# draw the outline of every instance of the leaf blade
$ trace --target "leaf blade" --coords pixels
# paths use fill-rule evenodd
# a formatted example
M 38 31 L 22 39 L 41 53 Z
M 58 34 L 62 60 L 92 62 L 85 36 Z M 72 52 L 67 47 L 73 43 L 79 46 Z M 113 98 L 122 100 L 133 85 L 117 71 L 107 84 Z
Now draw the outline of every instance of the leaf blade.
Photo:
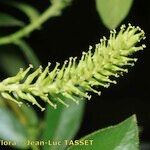
M 14 52 L 12 53 L 11 51 L 10 53 L 6 52 L 2 52 L 0 56 L 1 64 L 0 62 L 0 67 L 2 67 L 3 71 L 5 71 L 8 75 L 12 75 L 11 76 L 16 74 L 20 68 L 24 68 L 26 66 L 24 61 Z
M 12 16 L 9 14 L 0 12 L 0 27 L 8 27 L 13 26 L 11 27 L 16 26 L 22 26 L 25 24 L 23 22 L 13 16 Z
M 83 113 L 84 105 L 85 104 L 84 101 L 81 101 L 79 105 L 75 104 L 71 102 L 69 108 L 65 108 L 64 106 L 60 106 L 58 107 L 60 108 L 55 110 L 47 109 L 46 118 L 46 125 L 45 129 L 46 129 L 43 135 L 43 138 L 46 140 L 50 139 L 48 140 L 58 141 L 56 140 L 62 141 L 66 139 L 72 139 L 78 130 L 81 122 Z M 48 149 L 55 150 L 64 150 L 66 146 L 67 145 L 49 146 L 45 145 L 44 148 L 44 150 L 50 150 Z M 53 121 L 51 123 L 51 119 L 52 117 Z
M 20 48 L 20 51 L 21 49 L 24 54 L 28 62 L 34 65 L 35 68 L 36 66 L 36 68 L 41 64 L 33 49 L 30 47 L 28 43 L 27 43 L 23 40 L 18 40 L 14 42 L 16 45 L 17 46 Z
M 22 3 L 11 2 L 12 6 L 13 6 L 21 11 L 25 14 L 27 14 L 25 15 L 29 18 L 30 22 L 32 22 L 36 20 L 40 15 L 39 11 L 35 8 L 34 7 L 29 5 L 30 4 Z
M 124 19 L 127 15 L 129 12 L 133 2 L 133 0 L 106 0 L 108 1 L 104 0 L 96 0 L 96 4 L 97 12 L 98 12 L 100 17 L 101 17 L 102 21 L 107 28 L 112 29 L 116 28 Z
M 25 148 L 29 147 L 24 143 L 26 142 L 28 138 L 27 139 L 27 134 L 25 129 L 22 125 L 12 114 L 7 108 L 2 108 L 1 106 L 0 111 L 0 138 L 4 140 L 16 142 L 16 145 L 13 145 L 16 147 L 21 148 Z
M 134 115 L 122 122 L 117 125 L 113 126 L 103 129 L 97 131 L 89 135 L 82 138 L 81 140 L 87 140 L 92 139 L 93 141 L 93 145 L 91 146 L 84 146 L 86 145 L 80 146 L 73 146 L 68 149 L 69 150 L 78 150 L 78 149 L 91 150 L 91 148 L 94 150 L 100 149 L 111 150 L 127 150 L 131 149 L 134 150 L 138 150 L 139 148 L 138 129 L 136 119 L 135 115 Z

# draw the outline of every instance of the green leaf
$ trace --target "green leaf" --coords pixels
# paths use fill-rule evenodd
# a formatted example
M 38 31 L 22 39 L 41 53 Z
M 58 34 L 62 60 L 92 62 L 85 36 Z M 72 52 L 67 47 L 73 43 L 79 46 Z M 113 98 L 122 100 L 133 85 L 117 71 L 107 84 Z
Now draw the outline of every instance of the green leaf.
M 25 62 L 14 52 L 15 53 L 10 52 L 9 54 L 8 52 L 6 53 L 4 52 L 0 54 L 0 58 L 1 62 L 0 65 L 7 74 L 13 76 L 11 75 L 15 75 L 21 67 L 25 67 Z
M 33 107 L 29 107 L 25 105 L 22 105 L 20 108 L 22 113 L 23 113 L 26 118 L 28 126 L 34 126 L 32 127 L 38 126 L 39 121 L 38 118 L 38 117 L 35 112 L 32 108 Z
M 63 106 L 59 106 L 59 107 L 60 108 L 55 110 L 48 106 L 48 108 L 46 112 L 45 125 L 44 130 L 44 134 L 42 139 L 46 140 L 61 141 L 68 139 L 69 140 L 73 138 L 77 132 L 80 126 L 82 119 L 83 112 L 84 108 L 84 100 L 80 100 L 80 101 L 79 105 L 70 102 L 69 107 L 67 108 Z M 44 150 L 50 150 L 48 149 L 55 150 L 64 150 L 66 146 L 67 145 L 55 146 L 49 145 L 45 145 L 44 148 Z
M 14 42 L 17 46 L 21 49 L 29 63 L 33 64 L 33 66 L 37 68 L 37 66 L 38 68 L 40 64 L 41 64 L 39 60 L 34 52 L 34 51 L 25 41 L 21 40 L 18 40 Z
M 108 29 L 113 29 L 117 27 L 123 20 L 128 14 L 133 2 L 133 0 L 96 0 L 96 7 L 99 14 L 102 20 L 106 27 L 110 28 Z
M 35 21 L 40 15 L 39 11 L 35 8 L 34 7 L 29 5 L 29 4 L 22 3 L 18 2 L 20 3 L 16 2 L 12 2 L 9 4 L 13 4 L 11 5 L 13 6 L 20 10 L 27 15 L 30 21 L 31 22 Z
M 16 145 L 14 145 L 15 147 L 20 148 L 27 148 L 27 144 L 25 144 L 28 138 L 27 139 L 27 134 L 25 129 L 21 123 L 17 120 L 9 110 L 10 109 L 0 107 L 0 139 L 3 139 L 4 140 L 16 142 Z
M 28 134 L 28 141 L 29 139 L 34 140 L 36 140 L 38 135 L 39 135 L 39 130 L 37 130 L 39 127 L 39 120 L 37 115 L 36 114 L 36 113 L 32 108 L 25 105 L 23 105 L 20 107 L 19 108 L 16 106 L 16 110 L 18 108 L 18 113 L 22 114 L 21 115 L 21 119 L 19 119 L 23 121 L 21 122 L 23 122 L 26 129 L 26 131 Z
M 24 24 L 24 23 L 13 16 L 10 15 L 5 13 L 0 12 L 0 27 L 4 26 L 3 27 L 17 26 L 23 26 Z
M 80 146 L 75 146 L 75 145 L 69 148 L 68 150 L 78 150 L 82 149 L 87 150 L 124 150 L 139 150 L 139 146 L 138 131 L 137 123 L 135 115 L 133 115 L 133 116 L 129 118 L 121 123 L 115 126 L 113 126 L 97 131 L 87 136 L 86 136 L 79 141 L 93 140 L 93 144 L 88 146 L 84 145 Z M 90 143 L 89 141 L 87 142 Z

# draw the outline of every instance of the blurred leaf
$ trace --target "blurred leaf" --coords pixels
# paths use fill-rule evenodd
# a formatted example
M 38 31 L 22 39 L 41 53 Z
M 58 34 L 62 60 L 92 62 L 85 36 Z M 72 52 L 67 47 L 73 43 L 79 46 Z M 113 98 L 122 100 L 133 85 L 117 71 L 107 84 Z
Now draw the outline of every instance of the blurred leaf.
M 80 101 L 79 105 L 75 104 L 71 101 L 70 104 L 71 105 L 67 108 L 61 105 L 57 107 L 59 107 L 59 108 L 55 110 L 52 108 L 48 106 L 46 113 L 45 123 L 44 132 L 42 139 L 46 140 L 61 141 L 68 139 L 69 140 L 73 138 L 77 132 L 80 126 L 82 119 L 83 112 L 84 108 L 84 100 L 80 100 Z M 44 150 L 50 150 L 48 149 L 55 150 L 64 150 L 66 146 L 67 145 L 55 146 L 49 145 L 45 145 L 44 148 Z
M 36 66 L 36 68 L 39 67 L 40 63 L 41 64 L 39 60 L 34 52 L 34 51 L 25 41 L 21 40 L 17 40 L 15 43 L 22 51 L 27 59 L 29 63 L 33 64 L 35 68 Z
M 0 27 L 5 26 L 3 27 L 16 26 L 23 26 L 24 24 L 24 23 L 13 16 L 10 15 L 5 13 L 0 12 Z
M 36 140 L 38 135 L 39 135 L 39 130 L 37 130 L 39 126 L 39 121 L 38 116 L 37 116 L 35 111 L 32 108 L 25 105 L 22 105 L 22 106 L 18 108 L 19 107 L 15 104 L 14 104 L 15 106 L 13 110 L 16 113 L 17 117 L 20 121 L 25 127 L 26 131 L 28 134 L 28 141 L 29 139 L 32 140 Z M 11 105 L 12 107 L 12 104 Z
M 102 20 L 106 27 L 108 27 L 110 29 L 115 29 L 128 14 L 133 2 L 133 0 L 96 0 L 96 7 L 99 14 Z
M 78 150 L 82 149 L 87 150 L 124 150 L 139 150 L 139 143 L 138 134 L 138 130 L 136 118 L 134 115 L 131 117 L 119 124 L 118 125 L 109 127 L 95 132 L 82 138 L 80 141 L 83 140 L 93 140 L 93 144 L 88 146 L 83 145 L 81 146 L 73 146 L 68 149 L 69 150 Z
M 8 141 L 12 141 L 16 142 L 16 143 L 15 147 L 20 148 L 27 148 L 27 144 L 24 143 L 26 142 L 28 138 L 27 139 L 27 134 L 25 129 L 21 123 L 17 120 L 9 110 L 10 109 L 0 107 L 0 139 L 6 140 Z
M 22 112 L 25 116 L 27 121 L 28 126 L 37 126 L 38 124 L 39 123 L 38 118 L 34 110 L 33 108 L 32 110 L 32 108 L 25 105 L 22 105 L 20 108 Z
M 1 98 L 0 96 L 0 108 L 3 107 L 5 107 L 5 103 Z
M 2 53 L 0 54 L 0 58 L 1 62 L 0 65 L 7 74 L 11 76 L 14 75 L 18 72 L 21 67 L 25 67 L 25 62 L 23 62 L 23 60 L 15 53 L 9 52 L 11 53 Z
M 30 21 L 31 22 L 35 21 L 40 15 L 40 14 L 37 9 L 32 6 L 31 6 L 28 4 L 17 2 L 12 2 L 9 4 L 11 4 L 15 7 L 20 10 L 27 15 Z

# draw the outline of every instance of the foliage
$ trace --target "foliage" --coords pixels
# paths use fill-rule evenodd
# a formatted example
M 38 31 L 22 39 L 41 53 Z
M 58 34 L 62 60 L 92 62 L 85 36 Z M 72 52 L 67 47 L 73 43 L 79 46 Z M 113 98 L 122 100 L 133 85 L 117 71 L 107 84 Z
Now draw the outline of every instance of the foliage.
M 79 145 L 70 147 L 68 150 L 77 150 L 82 149 L 87 150 L 91 150 L 91 147 L 95 150 L 101 149 L 108 150 L 138 150 L 139 148 L 138 130 L 136 118 L 134 115 L 122 122 L 117 125 L 102 129 L 92 133 L 92 134 L 86 136 L 81 139 L 82 141 L 89 140 L 93 139 L 92 146 L 83 146 Z
M 96 5 L 97 11 L 103 22 L 105 26 L 109 28 L 109 29 L 113 29 L 117 27 L 123 20 L 128 14 L 133 2 L 133 0 L 106 0 L 108 1 L 104 0 L 96 0 Z
M 69 108 L 64 107 L 66 106 L 61 105 L 60 104 L 59 109 L 53 109 L 49 108 L 52 106 L 48 106 L 47 111 L 46 109 L 45 123 L 42 139 L 46 141 L 47 141 L 50 139 L 53 141 L 59 141 L 70 140 L 74 138 L 74 136 L 79 129 L 82 121 L 82 117 L 84 109 L 84 106 L 85 104 L 83 100 L 78 104 L 80 105 L 75 105 L 77 104 L 70 102 L 72 101 L 68 101 L 70 104 Z M 44 150 L 47 150 L 52 149 L 50 150 L 56 149 L 54 150 L 66 149 L 67 145 L 61 145 L 61 149 L 59 145 L 58 146 L 50 145 L 44 145 Z M 80 100 L 78 97 L 77 100 Z M 54 119 L 51 119 L 52 118 Z

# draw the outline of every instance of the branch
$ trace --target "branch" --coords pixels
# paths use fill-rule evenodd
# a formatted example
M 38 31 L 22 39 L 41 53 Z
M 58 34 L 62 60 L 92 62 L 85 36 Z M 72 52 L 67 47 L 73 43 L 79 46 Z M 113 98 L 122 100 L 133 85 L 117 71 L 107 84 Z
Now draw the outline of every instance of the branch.
M 12 35 L 5 36 L 1 38 L 0 39 L 0 45 L 3 45 L 13 43 L 18 40 L 22 38 L 27 36 L 36 29 L 39 29 L 42 24 L 50 18 L 53 17 L 61 15 L 61 13 L 63 9 L 64 8 L 69 4 L 71 0 L 55 0 L 55 2 L 53 2 L 51 6 L 47 8 L 48 9 L 44 12 L 43 13 L 39 18 L 32 22 L 30 24 L 16 32 L 11 34 Z
M 130 25 L 126 28 L 124 24 L 121 28 L 119 33 L 117 35 L 115 30 L 110 31 L 110 36 L 108 40 L 104 37 L 100 41 L 93 49 L 90 45 L 89 51 L 86 54 L 84 51 L 81 58 L 78 62 L 76 57 L 74 58 L 70 57 L 69 61 L 65 61 L 62 67 L 59 70 L 59 63 L 56 63 L 56 67 L 50 72 L 50 64 L 43 70 L 41 66 L 33 73 L 29 73 L 32 67 L 34 66 L 30 65 L 26 70 L 20 69 L 19 73 L 16 76 L 8 78 L 0 82 L 0 93 L 2 97 L 16 102 L 20 107 L 22 99 L 33 104 L 37 105 L 43 112 L 44 108 L 37 102 L 36 97 L 38 97 L 42 100 L 50 104 L 55 110 L 58 102 L 61 103 L 67 107 L 69 106 L 65 100 L 66 99 L 70 99 L 78 104 L 79 102 L 74 98 L 77 96 L 89 99 L 91 97 L 87 92 L 91 91 L 96 93 L 100 95 L 100 92 L 93 87 L 98 86 L 102 86 L 108 88 L 111 82 L 115 84 L 117 82 L 111 79 L 112 76 L 119 77 L 124 72 L 129 72 L 126 68 L 128 66 L 133 66 L 137 59 L 128 57 L 133 53 L 143 49 L 146 45 L 139 46 L 135 46 L 140 40 L 145 38 L 143 29 L 142 31 L 139 27 L 134 27 Z

